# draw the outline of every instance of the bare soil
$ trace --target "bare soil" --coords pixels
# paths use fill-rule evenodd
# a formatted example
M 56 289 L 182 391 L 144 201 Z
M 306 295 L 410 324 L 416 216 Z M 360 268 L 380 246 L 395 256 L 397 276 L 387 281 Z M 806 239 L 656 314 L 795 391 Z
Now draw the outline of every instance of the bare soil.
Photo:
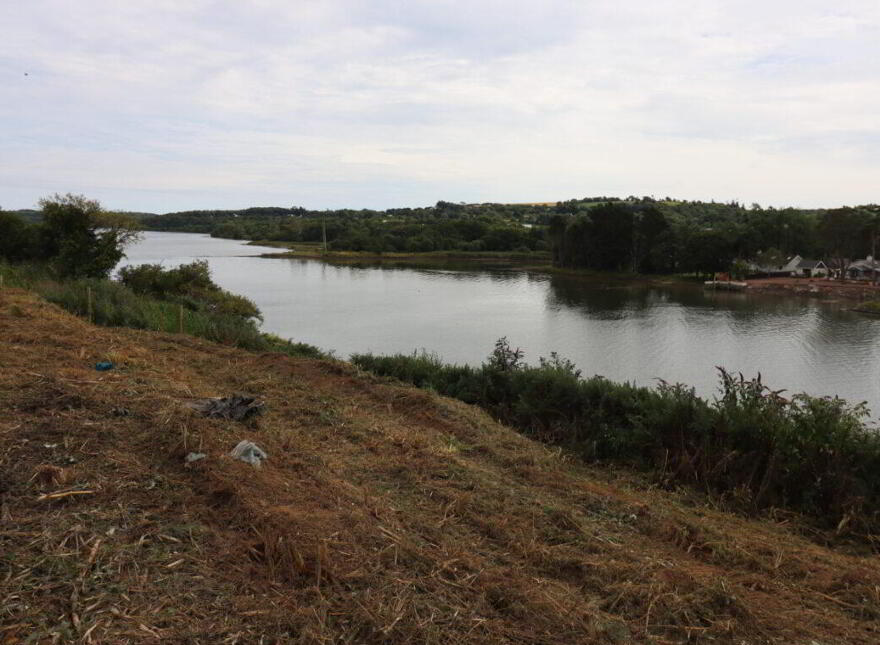
M 344 363 L 249 353 L 183 336 L 93 327 L 24 291 L 0 290 L 0 643 L 719 643 L 872 644 L 880 642 L 880 561 L 855 546 L 828 547 L 791 514 L 751 519 L 723 512 L 698 495 L 660 490 L 640 475 L 585 466 L 501 426 L 477 409 L 412 388 L 382 382 Z M 190 400 L 244 391 L 267 402 L 266 414 L 246 423 L 204 418 L 184 405 Z M 245 437 L 266 450 L 270 458 L 259 470 L 226 456 Z M 94 371 L 100 359 L 116 364 L 110 372 Z M 185 463 L 190 451 L 207 453 L 205 460 Z
M 822 278 L 768 278 L 747 280 L 749 290 L 772 293 L 792 293 L 830 298 L 862 301 L 863 300 L 872 300 L 880 298 L 880 285 L 872 285 L 869 281 L 847 280 L 838 280 Z

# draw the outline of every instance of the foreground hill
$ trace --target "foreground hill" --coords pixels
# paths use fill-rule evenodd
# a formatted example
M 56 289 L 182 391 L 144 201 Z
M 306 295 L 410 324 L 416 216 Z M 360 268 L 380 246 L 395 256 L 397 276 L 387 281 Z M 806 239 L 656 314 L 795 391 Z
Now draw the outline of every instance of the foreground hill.
M 695 499 L 653 489 L 636 476 L 585 467 L 500 425 L 474 408 L 415 389 L 381 382 L 344 363 L 250 353 L 181 336 L 94 327 L 21 290 L 0 290 L 0 643 L 38 642 L 567 643 L 876 643 L 880 638 L 880 564 L 875 556 L 822 546 L 787 515 L 759 522 L 723 513 Z M 246 423 L 202 418 L 185 403 L 240 391 L 257 395 L 268 404 L 264 415 Z M 260 469 L 225 456 L 241 439 L 252 439 L 270 454 Z M 97 373 L 94 364 L 110 359 L 116 369 Z M 195 450 L 208 457 L 188 464 L 184 457 Z

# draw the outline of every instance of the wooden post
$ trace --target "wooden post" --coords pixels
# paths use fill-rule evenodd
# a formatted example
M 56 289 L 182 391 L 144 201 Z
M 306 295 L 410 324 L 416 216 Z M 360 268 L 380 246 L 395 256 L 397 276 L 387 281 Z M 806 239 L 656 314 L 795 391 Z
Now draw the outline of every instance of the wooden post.
M 184 309 L 182 303 L 179 307 L 179 317 L 178 315 L 179 323 L 179 333 L 182 334 L 184 333 Z
M 89 322 L 92 323 L 93 321 L 93 308 L 92 291 L 90 286 L 87 286 L 87 313 Z

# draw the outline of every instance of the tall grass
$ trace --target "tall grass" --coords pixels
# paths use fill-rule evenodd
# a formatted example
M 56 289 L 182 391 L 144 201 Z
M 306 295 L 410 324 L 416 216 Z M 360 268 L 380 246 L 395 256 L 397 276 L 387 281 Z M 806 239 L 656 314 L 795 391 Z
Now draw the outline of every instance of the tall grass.
M 9 265 L 0 263 L 0 273 L 7 285 L 27 288 L 76 315 L 91 318 L 95 324 L 176 333 L 182 331 L 186 334 L 253 351 L 273 351 L 303 357 L 326 357 L 325 353 L 313 346 L 285 340 L 273 335 L 260 332 L 255 319 L 212 309 L 186 307 L 181 302 L 161 300 L 148 295 L 140 294 L 117 282 L 99 279 L 60 280 L 44 265 L 24 264 Z
M 749 379 L 720 370 L 719 394 L 711 401 L 697 396 L 693 388 L 663 382 L 652 388 L 613 382 L 598 376 L 584 379 L 570 362 L 553 355 L 536 366 L 522 364 L 522 356 L 502 339 L 481 367 L 445 365 L 434 355 L 423 353 L 390 356 L 354 355 L 351 360 L 360 367 L 481 406 L 500 420 L 541 441 L 567 446 L 589 460 L 610 460 L 653 470 L 664 484 L 686 483 L 718 495 L 746 510 L 786 507 L 807 513 L 832 526 L 846 525 L 872 533 L 880 530 L 880 435 L 866 423 L 867 409 L 838 398 L 822 398 L 800 394 L 787 398 L 765 386 L 759 378 Z

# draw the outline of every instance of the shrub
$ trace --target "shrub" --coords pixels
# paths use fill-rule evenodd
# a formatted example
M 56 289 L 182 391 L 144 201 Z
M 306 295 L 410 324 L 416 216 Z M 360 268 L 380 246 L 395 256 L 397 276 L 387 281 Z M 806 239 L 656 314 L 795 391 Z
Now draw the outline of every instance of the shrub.
M 614 460 L 657 471 L 661 482 L 683 482 L 746 502 L 750 511 L 781 505 L 808 513 L 833 526 L 843 519 L 868 531 L 880 529 L 880 435 L 865 424 L 866 408 L 835 398 L 822 398 L 801 394 L 788 398 L 764 385 L 760 377 L 749 379 L 720 370 L 720 395 L 710 402 L 696 395 L 692 387 L 662 382 L 655 388 L 616 383 L 598 376 L 583 380 L 573 364 L 555 354 L 532 367 L 524 364 L 521 350 L 511 348 L 506 338 L 501 338 L 481 368 L 443 364 L 436 355 L 426 353 L 389 356 L 355 355 L 350 359 L 361 368 L 480 405 L 498 419 L 534 437 L 550 443 L 567 445 L 588 459 Z
M 252 301 L 242 296 L 230 293 L 222 289 L 212 281 L 207 261 L 201 260 L 166 270 L 159 264 L 149 264 L 124 267 L 119 273 L 121 282 L 136 293 L 181 304 L 192 310 L 206 310 L 217 314 L 262 319 L 260 311 Z

